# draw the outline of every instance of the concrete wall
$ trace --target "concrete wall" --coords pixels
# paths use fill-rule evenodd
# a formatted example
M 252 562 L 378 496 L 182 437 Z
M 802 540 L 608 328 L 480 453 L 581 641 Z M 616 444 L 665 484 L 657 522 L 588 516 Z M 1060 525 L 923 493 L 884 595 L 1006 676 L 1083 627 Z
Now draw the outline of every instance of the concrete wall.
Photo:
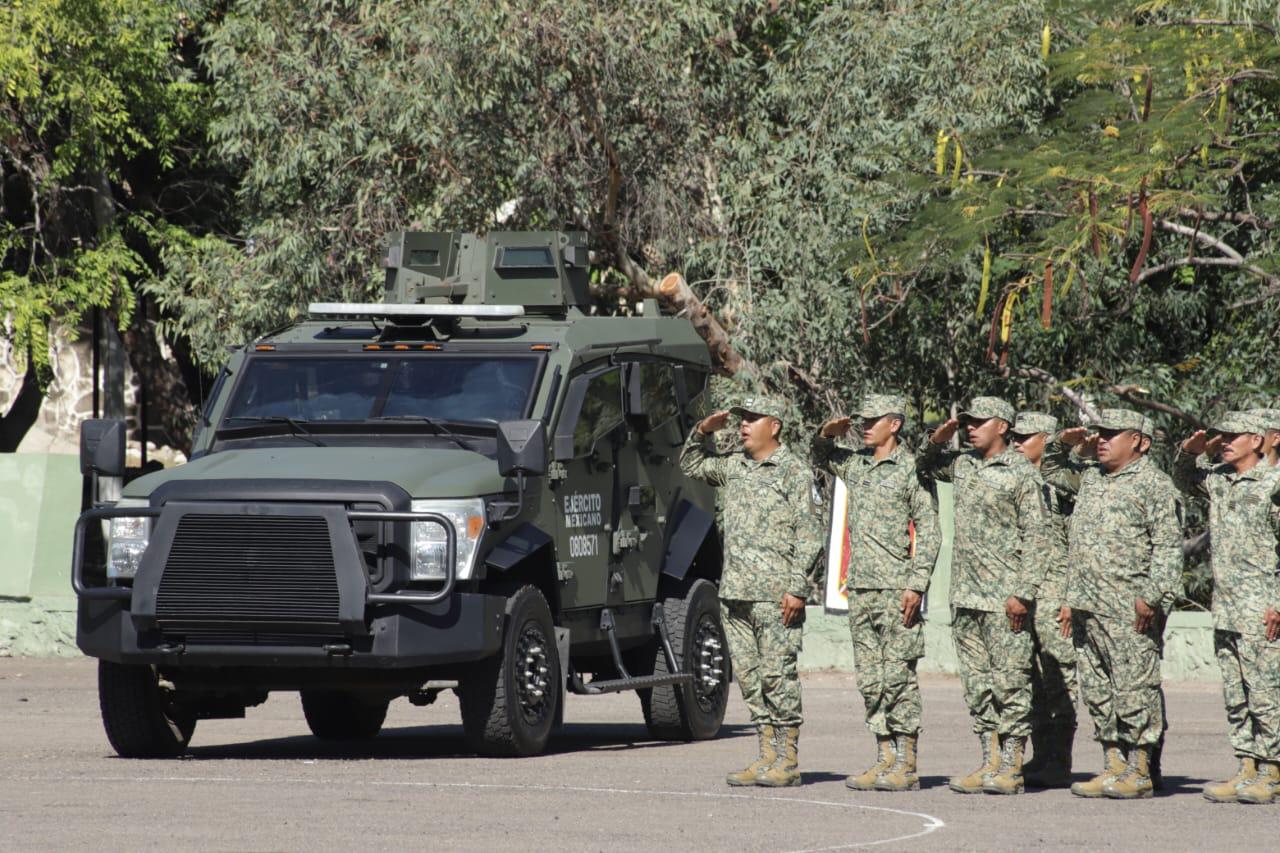
M 952 510 L 950 484 L 939 484 L 940 514 L 943 542 L 926 601 L 925 636 L 926 654 L 919 664 L 919 671 L 958 674 L 958 664 L 950 633 L 951 615 L 948 604 L 951 573 Z M 1217 682 L 1220 677 L 1213 650 L 1213 630 L 1211 614 L 1204 612 L 1177 612 L 1170 615 L 1165 635 L 1166 645 L 1162 670 L 1164 679 L 1171 681 L 1194 681 Z M 801 670 L 829 670 L 852 671 L 854 666 L 847 614 L 827 611 L 818 605 L 807 609 L 804 646 L 799 663 Z
M 74 655 L 74 621 L 75 601 L 69 585 L 72 528 L 80 509 L 81 485 L 77 456 L 69 454 L 13 453 L 0 454 L 0 656 L 21 655 Z

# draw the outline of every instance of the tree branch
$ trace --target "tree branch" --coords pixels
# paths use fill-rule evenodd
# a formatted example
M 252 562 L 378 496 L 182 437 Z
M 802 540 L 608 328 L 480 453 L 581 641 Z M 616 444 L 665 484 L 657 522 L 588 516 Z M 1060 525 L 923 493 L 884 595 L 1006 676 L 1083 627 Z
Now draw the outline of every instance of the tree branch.
M 1001 371 L 1003 376 L 1015 375 L 1024 378 L 1034 379 L 1049 385 L 1058 386 L 1058 391 L 1070 402 L 1074 405 L 1083 418 L 1093 422 L 1101 419 L 1097 410 L 1087 401 L 1072 389 L 1045 370 L 1035 367 L 1006 368 Z
M 1235 27 L 1260 30 L 1274 37 L 1276 33 L 1275 29 L 1265 24 L 1250 20 L 1215 19 L 1199 18 L 1186 18 L 1163 22 L 1159 25 L 1163 27 L 1178 26 Z
M 1172 415 L 1182 420 L 1197 429 L 1203 429 L 1207 426 L 1200 418 L 1172 405 L 1151 400 L 1138 396 L 1141 390 L 1137 386 L 1129 385 L 1111 386 L 1111 392 L 1132 405 L 1139 407 Z

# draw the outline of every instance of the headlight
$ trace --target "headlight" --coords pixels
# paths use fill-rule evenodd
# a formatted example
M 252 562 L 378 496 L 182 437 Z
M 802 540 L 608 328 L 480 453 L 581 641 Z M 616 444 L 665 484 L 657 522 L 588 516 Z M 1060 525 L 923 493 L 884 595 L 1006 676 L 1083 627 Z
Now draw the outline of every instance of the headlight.
M 142 556 L 148 545 L 152 519 L 148 517 L 125 517 L 111 518 L 107 534 L 107 578 L 132 578 L 136 575 Z M 148 506 L 147 500 L 123 499 L 116 503 L 117 508 L 139 507 Z
M 438 513 L 452 521 L 456 536 L 456 578 L 462 580 L 470 578 L 479 539 L 485 526 L 484 504 L 482 498 L 462 500 L 414 500 L 411 505 L 412 511 Z M 412 550 L 413 558 L 410 573 L 410 580 L 443 580 L 445 576 L 446 554 L 446 532 L 440 525 L 432 522 L 413 522 L 412 527 Z

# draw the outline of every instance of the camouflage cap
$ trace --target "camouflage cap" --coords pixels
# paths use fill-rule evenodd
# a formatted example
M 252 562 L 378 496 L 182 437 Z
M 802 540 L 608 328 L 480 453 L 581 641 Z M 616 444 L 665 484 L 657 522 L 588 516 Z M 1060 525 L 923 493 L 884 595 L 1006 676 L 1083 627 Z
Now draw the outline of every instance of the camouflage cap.
M 740 417 L 751 414 L 769 416 L 782 420 L 787 409 L 786 402 L 772 395 L 760 393 L 751 393 L 739 397 L 737 403 L 730 407 L 729 412 Z
M 1058 422 L 1056 418 L 1048 414 L 1031 411 L 1023 411 L 1018 413 L 1011 429 L 1012 433 L 1020 435 L 1031 435 L 1039 433 L 1055 433 L 1058 429 Z
M 1137 411 L 1126 409 L 1113 408 L 1102 410 L 1098 421 L 1091 426 L 1095 429 L 1116 430 L 1132 430 L 1151 436 L 1146 430 L 1152 428 L 1152 423 Z
M 1142 427 L 1140 431 L 1149 438 L 1154 439 L 1156 427 L 1154 419 L 1148 416 L 1143 416 L 1142 421 Z
M 857 416 L 863 418 L 877 418 L 889 414 L 901 415 L 905 420 L 906 402 L 904 396 L 889 394 L 874 394 L 868 393 L 863 398 Z
M 973 398 L 968 407 L 960 413 L 960 418 L 970 418 L 976 420 L 985 420 L 993 417 L 1000 418 L 1011 424 L 1015 421 L 1015 410 L 1013 406 L 1001 398 L 984 396 Z
M 1212 431 L 1221 433 L 1238 434 L 1248 433 L 1261 435 L 1265 433 L 1267 427 L 1262 419 L 1248 412 L 1240 411 L 1229 411 L 1215 421 L 1212 426 Z
M 1280 408 L 1258 408 L 1248 410 L 1248 414 L 1258 419 L 1261 425 L 1268 430 L 1275 430 L 1280 431 Z

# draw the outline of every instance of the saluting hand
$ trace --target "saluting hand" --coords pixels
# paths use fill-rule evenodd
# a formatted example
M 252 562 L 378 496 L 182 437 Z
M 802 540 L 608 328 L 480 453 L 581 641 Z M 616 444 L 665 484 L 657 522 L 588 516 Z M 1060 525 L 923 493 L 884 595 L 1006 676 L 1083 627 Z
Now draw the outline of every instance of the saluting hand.
M 1069 447 L 1073 447 L 1082 443 L 1086 439 L 1088 432 L 1087 427 L 1070 427 L 1062 430 L 1059 434 L 1059 440 L 1065 445 Z
M 820 431 L 822 436 L 828 438 L 842 437 L 848 434 L 852 426 L 852 419 L 847 416 L 831 418 L 823 424 Z
M 698 425 L 698 431 L 705 435 L 713 433 L 725 427 L 731 414 L 726 410 L 720 410 L 704 418 Z
M 930 437 L 931 444 L 942 445 L 949 443 L 959 428 L 960 423 L 957 418 L 949 418 L 935 429 Z
M 1182 442 L 1181 446 L 1182 452 L 1195 456 L 1197 456 L 1205 452 L 1207 445 L 1207 432 L 1204 430 L 1197 430 L 1189 437 Z
M 1265 612 L 1264 621 L 1266 628 L 1266 637 L 1269 642 L 1273 642 L 1280 638 L 1280 613 L 1274 607 L 1268 607 Z
M 1071 608 L 1065 606 L 1061 607 L 1057 616 L 1057 620 L 1060 626 L 1060 633 L 1063 638 L 1070 638 L 1072 634 L 1072 613 Z

